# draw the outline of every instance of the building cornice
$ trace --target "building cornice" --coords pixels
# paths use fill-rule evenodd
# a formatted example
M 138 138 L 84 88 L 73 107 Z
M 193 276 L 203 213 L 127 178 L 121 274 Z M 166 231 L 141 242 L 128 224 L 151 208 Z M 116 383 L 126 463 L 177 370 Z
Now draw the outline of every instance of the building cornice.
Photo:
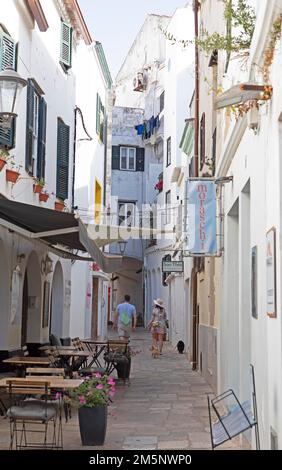
M 54 0 L 58 8 L 63 20 L 70 23 L 75 30 L 79 37 L 82 37 L 86 45 L 90 45 L 92 42 L 92 38 L 89 31 L 79 6 L 77 0 Z

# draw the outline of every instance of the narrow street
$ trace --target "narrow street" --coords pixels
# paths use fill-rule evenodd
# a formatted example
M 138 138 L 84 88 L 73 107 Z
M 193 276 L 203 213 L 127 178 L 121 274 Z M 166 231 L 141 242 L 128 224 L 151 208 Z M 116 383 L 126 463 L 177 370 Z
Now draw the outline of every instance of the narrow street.
M 154 449 L 211 449 L 208 419 L 207 394 L 213 392 L 202 377 L 196 372 L 192 371 L 185 356 L 179 354 L 170 347 L 169 343 L 165 343 L 164 352 L 160 359 L 152 359 L 150 352 L 150 334 L 141 329 L 133 337 L 131 341 L 132 346 L 141 352 L 132 358 L 132 368 L 129 386 L 119 383 L 113 405 L 109 409 L 108 425 L 105 443 L 103 447 L 93 447 L 93 449 L 114 450 L 121 449 L 125 450 Z M 72 420 L 64 426 L 64 449 L 91 449 L 81 446 L 77 419 L 74 415 Z M 236 439 L 220 448 L 241 449 Z

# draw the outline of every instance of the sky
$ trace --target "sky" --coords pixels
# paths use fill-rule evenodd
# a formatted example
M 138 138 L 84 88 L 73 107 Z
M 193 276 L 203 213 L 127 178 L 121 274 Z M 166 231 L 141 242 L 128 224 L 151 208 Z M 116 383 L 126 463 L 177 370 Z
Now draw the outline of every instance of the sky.
M 181 7 L 187 4 L 187 0 L 141 0 L 137 1 L 131 0 L 78 0 L 80 6 L 90 32 L 94 40 L 98 40 L 102 43 L 106 56 L 113 79 L 115 78 L 135 38 L 145 19 L 147 14 L 151 13 L 167 15 L 172 15 L 177 7 Z

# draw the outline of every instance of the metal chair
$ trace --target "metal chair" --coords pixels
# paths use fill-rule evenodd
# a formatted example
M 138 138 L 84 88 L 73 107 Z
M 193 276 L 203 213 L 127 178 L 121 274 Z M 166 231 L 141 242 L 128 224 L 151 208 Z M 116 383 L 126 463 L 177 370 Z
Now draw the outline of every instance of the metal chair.
M 28 448 L 63 449 L 61 417 L 61 407 L 58 400 L 49 401 L 52 397 L 50 386 L 50 382 L 46 381 L 42 382 L 35 379 L 7 379 L 7 388 L 11 402 L 14 402 L 7 411 L 7 416 L 10 421 L 10 451 L 14 448 L 17 450 Z M 30 433 L 38 435 L 43 433 L 43 442 L 29 442 L 27 437 Z M 52 422 L 51 435 L 50 441 L 48 438 L 48 424 Z M 57 430 L 57 420 L 59 417 L 59 425 Z M 42 431 L 39 426 L 43 426 Z
M 252 396 L 250 400 L 241 403 L 232 389 L 230 389 L 211 400 L 209 396 L 207 397 L 208 401 L 209 419 L 210 424 L 211 442 L 213 451 L 215 448 L 232 439 L 245 431 L 254 427 L 255 431 L 256 445 L 258 451 L 260 448 L 260 444 L 258 423 L 257 408 L 256 393 L 254 371 L 253 365 L 250 365 L 251 369 L 252 387 Z M 215 416 L 216 421 L 212 422 L 212 416 Z

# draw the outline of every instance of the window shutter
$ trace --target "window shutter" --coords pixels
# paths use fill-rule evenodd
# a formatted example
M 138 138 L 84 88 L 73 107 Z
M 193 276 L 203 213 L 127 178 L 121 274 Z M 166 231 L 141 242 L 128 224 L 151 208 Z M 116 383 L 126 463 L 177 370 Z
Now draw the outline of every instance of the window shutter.
M 136 151 L 136 171 L 140 171 L 144 172 L 145 160 L 145 149 L 143 148 L 137 148 Z
M 3 32 L 0 32 L 0 70 L 3 71 L 7 67 L 11 67 L 16 71 L 16 50 L 17 50 L 15 41 L 8 35 Z M 7 148 L 12 149 L 15 145 L 15 119 L 13 119 L 10 129 L 3 129 L 2 124 L 2 118 L 0 118 L 0 145 Z
M 57 173 L 56 196 L 59 198 L 64 200 L 68 198 L 69 167 L 69 151 L 70 131 L 70 127 L 66 125 L 58 118 L 57 139 Z
M 112 146 L 112 170 L 119 170 L 120 168 L 120 147 L 118 146 Z
M 46 146 L 46 128 L 47 120 L 46 122 L 47 114 L 47 106 L 46 102 L 43 97 L 40 99 L 39 112 L 39 118 L 38 141 L 38 147 L 37 170 L 37 178 L 45 178 L 45 166 Z
M 33 83 L 29 78 L 27 88 L 27 104 L 26 127 L 26 150 L 25 167 L 27 172 L 32 175 L 33 171 L 32 151 L 33 139 L 33 126 L 34 104 L 34 95 L 35 89 Z
M 96 100 L 96 132 L 99 136 L 100 132 L 100 113 L 101 101 L 99 96 L 97 93 Z
M 72 65 L 72 28 L 66 23 L 62 22 L 61 25 L 61 48 L 60 59 L 61 61 L 67 69 L 71 67 Z

